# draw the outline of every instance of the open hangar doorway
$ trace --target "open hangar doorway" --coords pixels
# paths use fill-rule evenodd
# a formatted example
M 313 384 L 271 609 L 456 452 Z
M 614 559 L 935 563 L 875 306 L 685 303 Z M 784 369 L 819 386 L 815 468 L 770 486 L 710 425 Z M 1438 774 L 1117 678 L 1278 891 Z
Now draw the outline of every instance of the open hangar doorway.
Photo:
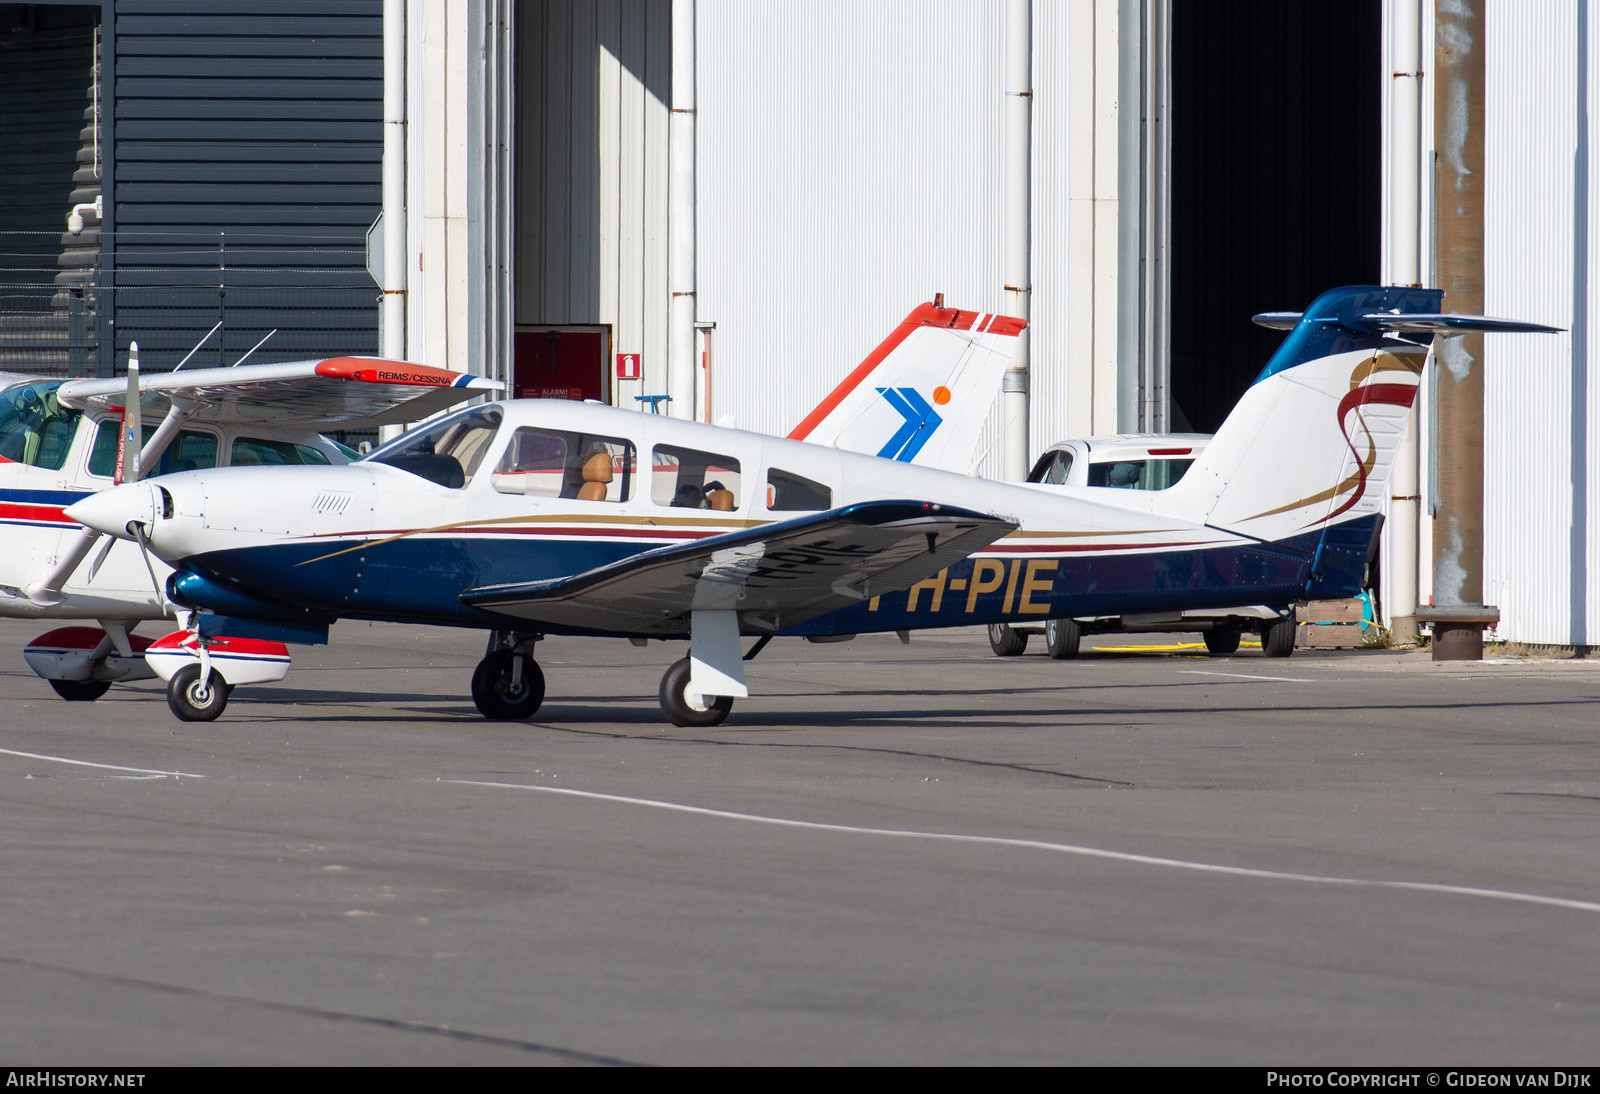
M 1329 6 L 1298 0 L 1237 0 L 1224 4 L 1171 4 L 1170 305 L 1170 419 L 1173 430 L 1215 431 L 1282 340 L 1282 333 L 1255 327 L 1249 317 L 1263 311 L 1301 309 L 1324 290 L 1339 285 L 1378 282 L 1381 268 L 1382 112 L 1382 0 L 1356 0 Z

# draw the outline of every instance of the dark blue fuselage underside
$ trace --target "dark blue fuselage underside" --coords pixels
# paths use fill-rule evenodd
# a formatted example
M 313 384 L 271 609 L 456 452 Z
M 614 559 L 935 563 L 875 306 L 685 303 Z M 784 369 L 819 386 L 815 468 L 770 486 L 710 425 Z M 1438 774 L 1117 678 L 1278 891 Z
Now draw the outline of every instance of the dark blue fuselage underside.
M 1065 618 L 1288 604 L 1300 599 L 1349 596 L 1359 593 L 1377 518 L 1369 516 L 1277 543 L 1133 553 L 1047 552 L 973 556 L 911 587 L 778 630 L 779 635 L 824 635 Z M 565 577 L 625 559 L 657 544 L 487 535 L 480 537 L 412 538 L 362 545 L 352 541 L 299 542 L 215 552 L 185 560 L 171 585 L 181 604 L 237 616 L 303 621 L 348 618 L 489 628 L 547 629 L 553 633 L 614 633 L 540 624 L 462 605 L 460 593 L 479 586 Z M 262 587 L 262 574 L 271 574 L 271 587 Z

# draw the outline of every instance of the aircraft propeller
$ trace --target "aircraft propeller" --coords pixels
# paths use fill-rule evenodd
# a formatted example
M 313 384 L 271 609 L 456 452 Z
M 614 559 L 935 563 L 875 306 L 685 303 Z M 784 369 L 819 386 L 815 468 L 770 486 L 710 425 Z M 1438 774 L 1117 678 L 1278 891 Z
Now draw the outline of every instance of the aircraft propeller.
M 138 342 L 131 342 L 127 372 L 128 386 L 125 401 L 123 426 L 120 433 L 115 478 L 115 483 L 138 482 L 142 472 L 140 446 L 142 439 Z M 78 538 L 62 551 L 55 566 L 43 577 L 24 588 L 23 592 L 35 603 L 50 606 L 60 603 L 64 586 L 104 534 L 85 527 L 79 530 Z M 87 580 L 93 581 L 115 541 L 107 536 L 106 542 L 89 568 Z M 165 604 L 164 592 L 155 581 L 153 570 L 146 554 L 145 563 L 155 585 L 158 603 Z

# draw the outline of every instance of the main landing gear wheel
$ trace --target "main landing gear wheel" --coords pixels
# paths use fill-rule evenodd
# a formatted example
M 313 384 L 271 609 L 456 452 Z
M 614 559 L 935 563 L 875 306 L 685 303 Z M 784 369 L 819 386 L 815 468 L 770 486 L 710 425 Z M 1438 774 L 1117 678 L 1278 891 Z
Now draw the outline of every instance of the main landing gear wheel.
M 545 692 L 545 683 L 542 671 L 531 656 L 503 648 L 488 654 L 480 662 L 472 676 L 471 692 L 475 705 L 484 717 L 493 720 L 524 720 L 536 713 L 542 703 Z
M 725 719 L 733 704 L 733 698 L 729 696 L 705 696 L 701 701 L 707 705 L 696 705 L 690 702 L 687 693 L 691 668 L 689 658 L 683 658 L 672 664 L 663 675 L 659 690 L 659 699 L 662 710 L 674 725 L 685 727 L 718 725 Z
M 1290 614 L 1275 621 L 1270 622 L 1262 626 L 1261 631 L 1262 651 L 1266 657 L 1283 658 L 1290 657 L 1294 650 L 1296 634 L 1295 630 L 1296 624 L 1294 615 Z
M 80 681 L 51 679 L 48 682 L 62 700 L 77 702 L 85 702 L 97 700 L 109 690 L 111 683 L 100 681 Z
M 1214 627 L 1204 632 L 1203 637 L 1208 653 L 1212 656 L 1226 656 L 1237 652 L 1241 639 L 1241 631 L 1238 627 L 1226 626 Z
M 1027 645 L 1029 635 L 1014 630 L 1005 624 L 988 624 L 988 636 L 991 647 L 995 655 L 1003 657 L 1016 656 L 1023 653 Z
M 232 688 L 215 669 L 211 672 L 209 683 L 202 687 L 200 665 L 191 664 L 180 668 L 170 679 L 167 690 L 169 708 L 181 720 L 195 722 L 214 720 L 225 710 Z
M 1079 654 L 1081 639 L 1081 628 L 1077 621 L 1072 619 L 1050 619 L 1045 624 L 1045 640 L 1048 654 L 1051 659 L 1075 659 Z

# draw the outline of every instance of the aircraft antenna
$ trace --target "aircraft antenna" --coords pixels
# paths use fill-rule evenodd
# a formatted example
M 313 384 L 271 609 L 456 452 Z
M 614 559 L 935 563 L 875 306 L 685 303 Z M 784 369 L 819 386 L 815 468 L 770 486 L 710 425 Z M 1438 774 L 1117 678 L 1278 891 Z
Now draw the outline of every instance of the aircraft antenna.
M 189 352 L 172 371 L 175 372 L 182 368 L 209 339 L 223 325 L 220 319 L 207 333 Z

